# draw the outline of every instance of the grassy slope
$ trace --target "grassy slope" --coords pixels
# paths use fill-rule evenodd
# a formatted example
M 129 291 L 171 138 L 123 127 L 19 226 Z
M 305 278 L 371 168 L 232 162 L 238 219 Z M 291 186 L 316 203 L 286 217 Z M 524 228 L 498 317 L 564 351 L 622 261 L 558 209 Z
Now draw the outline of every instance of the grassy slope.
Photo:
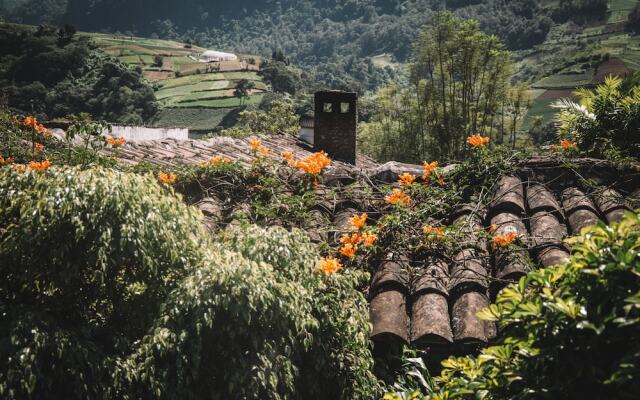
M 220 63 L 220 72 L 207 71 L 207 65 L 193 59 L 206 50 L 196 46 L 187 49 L 183 43 L 165 40 L 96 33 L 81 33 L 90 37 L 104 51 L 114 56 L 124 63 L 142 68 L 147 79 L 156 83 L 156 96 L 163 107 L 154 123 L 160 126 L 171 126 L 188 127 L 194 130 L 203 131 L 211 130 L 220 125 L 232 123 L 240 101 L 232 95 L 240 78 L 254 81 L 255 89 L 245 104 L 259 104 L 266 87 L 254 66 L 250 66 L 251 70 L 240 70 L 240 63 Z M 164 59 L 162 66 L 153 65 L 155 56 L 160 56 Z M 244 59 L 259 58 L 250 56 L 240 56 Z
M 640 37 L 632 37 L 623 31 L 623 24 L 631 10 L 640 0 L 609 0 L 609 14 L 607 20 L 593 26 L 572 28 L 567 25 L 555 27 L 550 34 L 546 42 L 531 51 L 523 52 L 522 57 L 518 64 L 519 69 L 527 68 L 544 72 L 532 85 L 536 93 L 532 93 L 532 106 L 523 124 L 522 129 L 529 129 L 535 116 L 542 116 L 544 122 L 551 122 L 556 111 L 550 106 L 559 98 L 571 96 L 571 92 L 579 87 L 595 85 L 602 81 L 605 75 L 624 73 L 624 68 L 632 70 L 640 69 Z M 608 55 L 610 61 L 592 59 L 594 55 Z

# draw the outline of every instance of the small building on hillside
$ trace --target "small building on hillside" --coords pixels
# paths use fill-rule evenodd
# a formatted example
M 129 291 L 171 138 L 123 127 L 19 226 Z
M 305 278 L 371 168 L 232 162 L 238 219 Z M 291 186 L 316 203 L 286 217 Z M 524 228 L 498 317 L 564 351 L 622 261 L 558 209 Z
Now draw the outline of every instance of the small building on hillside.
M 230 53 L 221 52 L 212 50 L 208 50 L 201 54 L 199 60 L 206 63 L 214 62 L 231 61 L 238 61 L 238 56 L 234 54 Z

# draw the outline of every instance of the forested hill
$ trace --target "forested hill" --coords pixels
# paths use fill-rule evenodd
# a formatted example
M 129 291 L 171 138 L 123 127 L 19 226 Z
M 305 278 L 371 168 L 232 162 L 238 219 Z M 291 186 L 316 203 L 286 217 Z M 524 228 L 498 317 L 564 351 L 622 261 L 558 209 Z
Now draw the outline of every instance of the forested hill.
M 252 0 L 217 1 L 197 0 L 91 0 L 5 0 L 0 3 L 2 16 L 11 21 L 35 24 L 46 22 L 57 24 L 70 23 L 83 30 L 131 33 L 139 35 L 191 41 L 201 46 L 227 48 L 252 54 L 271 55 L 273 51 L 280 50 L 293 62 L 315 73 L 320 81 L 336 88 L 345 87 L 364 89 L 376 87 L 393 77 L 393 69 L 385 68 L 390 60 L 405 61 L 410 54 L 412 43 L 432 12 L 439 9 L 447 8 L 466 18 L 478 19 L 484 32 L 497 34 L 510 49 L 529 48 L 544 41 L 552 25 L 575 16 L 585 19 L 603 18 L 607 8 L 607 0 L 571 0 L 549 1 L 527 0 Z M 380 62 L 372 57 L 380 54 L 389 55 Z

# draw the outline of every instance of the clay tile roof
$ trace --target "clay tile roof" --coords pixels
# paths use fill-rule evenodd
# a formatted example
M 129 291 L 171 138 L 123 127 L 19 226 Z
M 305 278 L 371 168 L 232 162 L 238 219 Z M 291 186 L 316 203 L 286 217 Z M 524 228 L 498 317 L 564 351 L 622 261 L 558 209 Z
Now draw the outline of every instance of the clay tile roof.
M 132 142 L 128 142 L 114 153 L 112 149 L 108 148 L 104 149 L 105 154 L 113 154 L 123 161 L 130 163 L 147 162 L 162 166 L 177 166 L 185 164 L 196 164 L 208 160 L 212 157 L 218 155 L 228 158 L 245 166 L 249 165 L 254 158 L 250 150 L 249 138 L 240 139 L 227 137 L 215 137 L 210 139 L 198 140 L 163 139 Z M 273 136 L 258 136 L 264 146 L 271 150 L 269 157 L 280 160 L 282 152 L 291 151 L 296 158 L 302 158 L 312 153 L 313 149 L 303 142 L 291 136 L 271 135 Z M 345 173 L 359 172 L 364 169 L 373 169 L 379 165 L 367 157 L 357 154 L 356 161 L 356 166 L 339 162 L 333 162 L 334 170 L 339 170 L 338 177 L 345 178 Z
M 455 245 L 450 254 L 431 255 L 424 262 L 411 259 L 394 264 L 394 276 L 402 276 L 398 269 L 404 266 L 410 269 L 413 279 L 409 291 L 396 280 L 384 290 L 371 290 L 370 295 L 371 319 L 373 326 L 372 338 L 377 345 L 393 337 L 396 342 L 409 343 L 419 348 L 437 349 L 443 354 L 459 354 L 491 341 L 497 333 L 495 324 L 477 319 L 477 312 L 488 306 L 498 291 L 510 282 L 514 282 L 535 267 L 546 267 L 564 262 L 569 257 L 570 249 L 563 241 L 570 235 L 575 235 L 584 227 L 600 221 L 611 222 L 619 219 L 624 211 L 640 206 L 640 174 L 636 172 L 622 176 L 606 162 L 587 159 L 575 160 L 572 169 L 555 160 L 544 157 L 525 160 L 514 174 L 497 178 L 492 196 L 486 200 L 486 211 L 482 203 L 464 203 L 453 205 L 446 219 L 457 233 Z M 496 225 L 495 235 L 513 232 L 517 234 L 517 248 L 493 248 L 478 234 L 492 224 Z M 406 167 L 391 163 L 389 169 L 379 167 L 374 171 L 376 177 L 393 182 Z M 375 275 L 371 287 L 379 286 L 388 264 L 383 264 Z
M 495 324 L 478 319 L 476 313 L 488 306 L 498 291 L 536 267 L 545 267 L 561 263 L 568 258 L 570 251 L 563 239 L 578 234 L 583 227 L 602 221 L 611 222 L 620 219 L 625 210 L 640 207 L 640 172 L 622 174 L 605 161 L 589 159 L 572 160 L 571 167 L 552 158 L 536 157 L 523 161 L 511 175 L 496 177 L 493 192 L 481 200 L 448 205 L 438 223 L 448 223 L 456 233 L 456 243 L 444 254 L 399 254 L 388 249 L 384 259 L 376 261 L 367 294 L 370 303 L 371 337 L 377 347 L 397 349 L 399 344 L 411 344 L 420 348 L 436 349 L 446 355 L 463 353 L 491 341 L 496 335 Z M 376 193 L 381 197 L 376 184 L 396 182 L 400 174 L 407 172 L 420 175 L 423 167 L 392 162 L 380 165 L 364 157 L 359 157 L 356 166 L 336 162 L 326 174 L 324 183 L 316 191 L 317 203 L 309 212 L 305 227 L 314 242 L 327 241 L 335 244 L 342 233 L 350 228 L 349 220 L 355 214 L 367 212 L 373 222 L 389 210 L 373 207 Z M 160 165 L 196 164 L 219 154 L 247 166 L 253 159 L 248 140 L 219 137 L 202 141 L 159 140 L 125 144 L 117 153 L 123 162 L 135 163 L 145 161 Z M 231 205 L 213 197 L 200 200 L 196 205 L 204 212 L 206 226 L 214 229 L 228 216 L 235 212 L 248 213 L 247 204 Z M 264 145 L 272 151 L 271 156 L 278 159 L 283 151 L 292 151 L 298 159 L 313 151 L 292 137 L 261 137 Z M 516 233 L 517 248 L 494 248 L 487 241 L 487 229 L 495 224 L 494 235 Z

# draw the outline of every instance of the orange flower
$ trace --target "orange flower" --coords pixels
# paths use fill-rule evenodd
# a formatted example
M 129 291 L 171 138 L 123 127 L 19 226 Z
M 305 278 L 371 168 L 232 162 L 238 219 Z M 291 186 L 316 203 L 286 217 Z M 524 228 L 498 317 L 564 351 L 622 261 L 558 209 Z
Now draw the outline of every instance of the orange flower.
M 429 163 L 425 161 L 423 163 L 423 175 L 422 177 L 424 181 L 428 180 L 433 172 L 437 169 L 439 164 L 438 161 L 436 161 Z
M 406 206 L 410 205 L 411 198 L 404 192 L 400 189 L 394 189 L 391 194 L 385 197 L 385 202 L 389 204 L 394 205 L 400 204 Z
M 264 146 L 260 145 L 257 149 L 260 154 L 265 156 L 269 154 L 270 152 L 270 150 Z
M 11 164 L 13 164 L 14 160 L 16 160 L 12 157 L 9 157 L 5 159 L 4 157 L 0 156 L 0 166 Z
M 158 178 L 161 183 L 167 184 L 171 184 L 175 183 L 177 178 L 175 173 L 166 173 L 162 171 L 160 172 L 159 173 Z
M 219 156 L 221 155 L 215 155 L 217 156 L 213 156 L 208 162 L 208 164 L 213 165 L 217 165 L 223 163 L 229 163 L 232 161 L 231 160 L 225 157 Z
M 372 233 L 367 233 L 362 236 L 365 246 L 370 247 L 374 245 L 378 238 L 378 237 L 376 234 Z
M 25 127 L 31 127 L 36 128 L 38 124 L 37 125 L 37 120 L 32 116 L 28 116 L 27 118 L 26 116 L 23 122 L 23 123 Z
M 350 244 L 345 244 L 340 250 L 340 254 L 348 258 L 352 258 L 355 256 L 358 249 L 357 246 L 349 243 Z
M 282 153 L 282 159 L 290 163 L 294 161 L 294 157 L 293 152 L 289 151 L 286 151 Z
M 317 269 L 322 271 L 327 275 L 333 274 L 339 271 L 343 268 L 339 260 L 332 257 L 327 257 L 319 260 L 316 266 Z
M 364 213 L 359 216 L 353 216 L 350 221 L 353 229 L 358 230 L 362 228 L 366 225 L 366 221 L 368 217 L 367 213 Z
M 496 224 L 491 224 L 488 228 L 488 230 L 487 228 L 488 233 L 493 234 L 497 229 L 498 228 Z
M 47 160 L 45 160 L 41 162 L 32 161 L 28 164 L 28 168 L 32 169 L 32 170 L 40 172 L 45 171 L 51 166 L 51 162 Z
M 553 144 L 549 147 L 551 147 L 552 152 L 557 152 L 558 150 L 558 146 L 557 144 Z
M 257 151 L 258 149 L 262 144 L 260 140 L 256 138 L 251 138 L 249 142 L 251 146 L 252 151 Z
M 440 227 L 436 227 L 429 225 L 423 227 L 423 233 L 431 238 L 436 239 L 441 239 L 445 237 L 445 227 L 439 226 Z
M 351 235 L 347 234 L 343 235 L 339 242 L 342 244 L 349 244 L 356 245 L 362 242 L 363 238 L 363 236 L 359 233 L 355 233 Z
M 42 144 L 38 143 L 34 143 L 35 152 L 38 153 L 42 152 L 43 151 L 45 146 Z
M 403 186 L 411 186 L 415 180 L 416 176 L 405 172 L 401 175 L 399 177 L 399 183 Z
M 574 141 L 570 141 L 566 139 L 562 139 L 560 143 L 561 147 L 565 150 L 566 150 L 577 147 L 576 146 L 576 142 Z
M 117 138 L 107 137 L 107 143 L 113 147 L 113 148 L 117 148 L 125 144 L 126 142 L 126 138 L 124 137 Z
M 495 249 L 499 247 L 505 247 L 512 243 L 517 237 L 517 233 L 515 232 L 511 232 L 507 234 L 500 234 L 493 237 L 492 242 L 492 247 Z
M 312 175 L 316 175 L 322 172 L 322 170 L 330 166 L 331 161 L 327 155 L 322 150 L 321 152 L 317 152 L 310 155 L 301 160 L 294 161 L 292 166 Z
M 485 145 L 490 141 L 490 137 L 483 137 L 478 134 L 470 136 L 467 139 L 467 143 L 471 145 L 474 149 L 475 148 L 481 147 Z

